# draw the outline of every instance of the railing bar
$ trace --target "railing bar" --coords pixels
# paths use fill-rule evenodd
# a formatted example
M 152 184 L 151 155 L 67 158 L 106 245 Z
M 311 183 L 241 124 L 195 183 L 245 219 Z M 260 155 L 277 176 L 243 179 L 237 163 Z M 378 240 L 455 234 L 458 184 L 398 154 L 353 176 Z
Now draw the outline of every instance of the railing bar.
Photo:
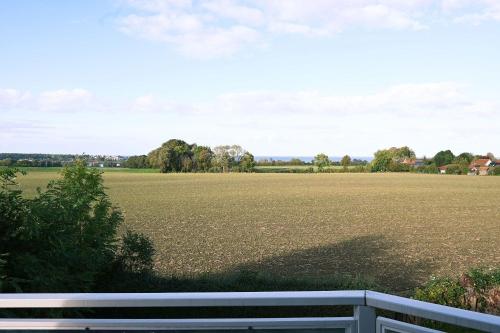
M 445 332 L 432 329 L 399 321 L 383 317 L 378 317 L 376 321 L 377 327 L 377 332 L 383 332 L 382 328 L 393 330 L 401 330 L 407 333 L 445 333 Z
M 305 292 L 248 292 L 200 293 L 88 293 L 72 294 L 68 293 L 52 294 L 0 294 L 0 308 L 69 308 L 112 307 L 215 307 L 238 306 L 244 307 L 249 306 L 302 306 L 365 305 L 365 291 L 307 291 Z
M 355 319 L 352 317 L 309 317 L 307 318 L 242 318 L 220 319 L 4 319 L 0 320 L 0 330 L 39 330 L 43 329 L 58 330 L 84 330 L 88 329 L 95 330 L 149 330 L 154 329 L 161 330 L 194 329 L 192 330 L 209 329 L 246 329 L 250 328 L 257 329 L 301 329 L 324 328 L 350 328 L 355 326 Z
M 485 314 L 426 302 L 370 291 L 366 291 L 366 302 L 368 306 L 410 315 L 464 327 L 475 329 L 487 332 L 491 332 L 500 333 L 500 316 Z

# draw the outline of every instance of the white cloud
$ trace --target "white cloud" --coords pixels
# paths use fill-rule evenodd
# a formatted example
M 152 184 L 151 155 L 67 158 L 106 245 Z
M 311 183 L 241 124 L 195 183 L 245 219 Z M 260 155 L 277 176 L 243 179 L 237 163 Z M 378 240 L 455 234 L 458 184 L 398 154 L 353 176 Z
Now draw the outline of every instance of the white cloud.
M 51 91 L 45 91 L 38 94 L 33 94 L 27 91 L 23 92 L 15 89 L 0 89 L 0 106 L 4 112 L 8 112 L 12 110 L 24 110 L 37 112 L 56 111 L 69 111 L 67 112 L 83 111 L 87 108 L 96 109 L 98 104 L 94 100 L 93 95 L 88 91 L 84 89 L 63 89 Z
M 361 0 L 356 2 L 348 1 L 329 1 L 321 0 L 307 1 L 290 0 L 286 1 L 260 0 L 249 1 L 225 0 L 208 0 L 196 2 L 184 1 L 145 1 L 130 0 L 124 2 L 132 12 L 118 19 L 118 29 L 127 34 L 150 40 L 172 44 L 183 54 L 198 58 L 208 58 L 231 55 L 245 47 L 262 41 L 266 35 L 274 33 L 284 33 L 323 36 L 332 35 L 350 27 L 385 28 L 420 30 L 426 26 L 417 20 L 418 11 L 425 2 L 410 2 Z
M 59 90 L 42 92 L 38 97 L 37 102 L 41 110 L 48 110 L 67 111 L 80 110 L 91 102 L 92 95 L 89 91 L 82 89 L 76 89 L 68 90 L 63 89 Z
M 470 95 L 468 86 L 453 82 L 433 82 L 435 83 L 401 84 L 365 95 L 348 95 L 332 94 L 316 91 L 258 91 L 226 93 L 204 103 L 185 103 L 152 94 L 147 94 L 128 101 L 114 102 L 105 106 L 94 96 L 84 108 L 75 106 L 93 94 L 71 90 L 57 90 L 36 95 L 16 108 L 4 112 L 2 120 L 6 123 L 4 149 L 11 151 L 15 136 L 31 132 L 24 142 L 27 150 L 35 143 L 44 149 L 50 144 L 54 151 L 61 151 L 61 141 L 75 151 L 91 151 L 90 145 L 93 141 L 102 153 L 143 153 L 169 138 L 176 137 L 205 144 L 238 143 L 257 154 L 306 155 L 321 151 L 334 155 L 349 154 L 370 154 L 381 147 L 397 145 L 409 145 L 422 154 L 449 147 L 457 151 L 471 151 L 479 153 L 500 148 L 495 146 L 500 120 L 500 101 L 479 99 Z M 32 124 L 43 125 L 43 129 L 30 131 Z M 134 151 L 126 151 L 127 147 L 145 147 Z M 49 104 L 38 103 L 42 96 Z M 23 94 L 10 92 L 8 96 L 19 96 Z M 111 123 L 113 127 L 112 134 L 107 130 Z
M 31 98 L 30 93 L 26 92 L 24 92 L 14 89 L 0 89 L 0 107 L 5 108 L 9 108 L 18 106 Z
M 397 85 L 369 95 L 329 95 L 320 93 L 316 91 L 286 92 L 253 92 L 226 94 L 219 97 L 213 108 L 220 111 L 247 114 L 276 114 L 280 115 L 299 114 L 317 114 L 338 116 L 376 114 L 386 113 L 395 116 L 404 116 L 410 114 L 427 115 L 436 112 L 468 112 L 470 106 L 478 103 L 464 96 L 465 86 L 451 82 L 443 82 L 441 83 L 415 84 Z
M 308 1 L 298 0 L 202 0 L 198 1 L 180 0 L 124 0 L 123 3 L 128 13 L 120 17 L 117 22 L 119 30 L 127 34 L 150 40 L 168 43 L 187 56 L 198 58 L 209 58 L 232 55 L 240 50 L 266 41 L 273 34 L 287 34 L 323 37 L 331 36 L 346 30 L 359 28 L 405 30 L 417 31 L 429 28 L 429 23 L 435 19 L 476 24 L 489 20 L 500 21 L 500 2 L 496 0 L 402 0 L 312 0 Z
M 453 21 L 457 23 L 466 23 L 476 25 L 480 24 L 486 21 L 500 21 L 500 1 L 496 0 L 442 0 L 442 7 L 445 12 L 454 14 Z

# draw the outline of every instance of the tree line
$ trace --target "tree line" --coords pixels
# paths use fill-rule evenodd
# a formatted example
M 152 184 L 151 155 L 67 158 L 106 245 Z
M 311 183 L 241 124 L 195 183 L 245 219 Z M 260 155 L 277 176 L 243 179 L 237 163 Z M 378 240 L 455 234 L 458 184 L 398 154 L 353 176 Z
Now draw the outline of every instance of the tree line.
M 132 156 L 126 161 L 125 166 L 131 168 L 158 168 L 162 173 L 173 172 L 251 172 L 254 170 L 256 163 L 253 155 L 238 145 L 225 145 L 217 146 L 212 149 L 207 146 L 197 145 L 196 143 L 190 144 L 182 140 L 176 139 L 171 139 L 152 151 L 147 155 Z
M 386 149 L 382 149 L 375 152 L 373 160 L 369 163 L 360 167 L 350 168 L 348 167 L 355 165 L 349 155 L 345 155 L 341 160 L 339 164 L 344 167 L 344 170 L 331 169 L 327 167 L 334 165 L 327 155 L 323 153 L 318 154 L 314 157 L 313 162 L 319 172 L 398 172 L 439 173 L 439 167 L 446 166 L 446 173 L 451 174 L 467 174 L 471 163 L 476 159 L 485 158 L 496 161 L 495 156 L 491 153 L 484 155 L 475 155 L 468 152 L 464 152 L 456 155 L 450 150 L 443 150 L 438 152 L 431 158 L 424 157 L 418 160 L 414 151 L 406 145 L 402 147 L 393 147 Z M 493 169 L 491 173 L 495 175 L 500 174 L 500 167 L 498 166 Z

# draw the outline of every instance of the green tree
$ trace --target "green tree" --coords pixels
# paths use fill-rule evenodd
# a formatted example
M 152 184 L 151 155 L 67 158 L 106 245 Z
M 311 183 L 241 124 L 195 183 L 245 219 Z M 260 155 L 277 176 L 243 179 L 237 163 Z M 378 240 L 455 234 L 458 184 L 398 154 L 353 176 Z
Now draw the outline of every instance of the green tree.
M 97 169 L 86 168 L 84 161 L 78 161 L 75 166 L 65 168 L 60 179 L 50 182 L 45 191 L 39 190 L 33 199 L 25 199 L 16 183 L 16 169 L 0 169 L 0 286 L 3 291 L 46 292 L 86 292 L 94 289 L 98 280 L 109 274 L 116 265 L 118 243 L 117 230 L 123 219 L 121 212 L 113 206 L 105 193 L 101 174 Z
M 464 152 L 455 157 L 453 163 L 464 165 L 469 165 L 474 159 L 474 155 L 470 153 Z
M 323 169 L 331 164 L 331 162 L 326 154 L 322 153 L 320 153 L 315 156 L 313 160 L 313 164 L 317 167 L 319 171 L 322 171 Z
M 449 150 L 445 150 L 447 151 L 441 151 L 436 154 L 433 159 L 434 164 L 439 167 L 445 165 L 451 164 L 455 158 L 454 154 Z
M 230 153 L 229 154 L 230 146 L 226 145 L 221 145 L 223 146 L 216 146 L 213 151 L 214 153 L 213 159 L 212 161 L 212 165 L 220 171 L 223 172 L 229 172 L 234 164 L 234 160 Z
M 291 160 L 290 158 L 289 165 L 297 166 L 300 165 L 304 165 L 305 163 L 305 162 L 298 158 L 292 158 Z
M 256 163 L 252 154 L 248 152 L 245 152 L 239 163 L 240 169 L 243 172 L 252 172 L 254 169 L 256 165 Z
M 402 161 L 406 158 L 415 158 L 415 154 L 413 150 L 406 146 L 398 148 L 394 147 L 377 151 L 374 155 L 374 159 L 371 163 L 372 172 L 403 171 L 408 171 L 408 167 L 401 164 Z
M 146 155 L 140 155 L 138 156 L 131 156 L 125 161 L 124 166 L 124 167 L 129 168 L 149 168 L 150 166 L 149 167 L 148 159 Z
M 341 165 L 345 168 L 343 169 L 347 169 L 351 164 L 351 157 L 349 155 L 345 155 L 341 160 Z
M 196 146 L 193 153 L 193 157 L 196 171 L 201 171 L 205 172 L 209 171 L 212 165 L 213 153 L 210 147 L 202 146 Z
M 162 144 L 162 146 L 152 151 L 148 155 L 148 163 L 154 167 L 159 167 L 161 172 L 191 172 L 194 164 L 192 160 L 193 156 L 193 150 L 196 145 L 188 145 L 185 141 L 177 139 L 172 139 Z

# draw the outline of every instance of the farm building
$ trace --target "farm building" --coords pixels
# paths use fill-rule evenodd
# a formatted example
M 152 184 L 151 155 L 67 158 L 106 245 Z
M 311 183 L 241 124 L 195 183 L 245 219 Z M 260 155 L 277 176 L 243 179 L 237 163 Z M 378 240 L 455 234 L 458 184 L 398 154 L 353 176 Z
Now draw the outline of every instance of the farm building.
M 438 167 L 439 173 L 442 174 L 446 174 L 446 172 L 448 168 L 448 167 L 449 166 L 446 165 Z
M 406 158 L 400 163 L 413 167 L 425 166 L 425 162 L 424 159 Z
M 494 161 L 489 158 L 481 158 L 474 160 L 469 166 L 469 171 L 470 169 L 469 175 L 479 175 L 483 176 L 488 175 L 491 170 L 497 165 L 497 160 Z

